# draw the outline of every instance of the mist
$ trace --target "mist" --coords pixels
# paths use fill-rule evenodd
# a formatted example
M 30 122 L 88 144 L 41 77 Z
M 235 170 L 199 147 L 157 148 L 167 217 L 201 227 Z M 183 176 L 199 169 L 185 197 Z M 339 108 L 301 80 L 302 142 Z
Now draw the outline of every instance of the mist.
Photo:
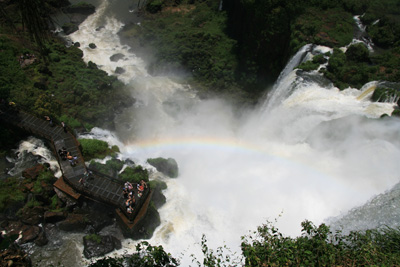
M 319 80 L 307 80 L 291 69 L 286 70 L 264 104 L 251 110 L 243 110 L 239 117 L 237 110 L 225 100 L 219 99 L 200 100 L 189 86 L 175 81 L 165 76 L 153 77 L 146 72 L 146 61 L 133 54 L 127 46 L 120 45 L 117 32 L 124 25 L 106 11 L 108 1 L 104 1 L 93 16 L 89 17 L 81 26 L 79 31 L 70 36 L 73 41 L 80 41 L 86 61 L 92 61 L 112 75 L 118 66 L 128 70 L 118 77 L 128 85 L 136 104 L 117 116 L 115 133 L 94 128 L 95 135 L 120 146 L 122 159 L 130 159 L 152 170 L 151 179 L 165 180 L 169 188 L 164 192 L 168 202 L 160 209 L 161 223 L 149 243 L 163 245 L 166 250 L 174 255 L 198 253 L 202 235 L 205 234 L 211 248 L 226 245 L 236 252 L 240 250 L 240 238 L 267 221 L 272 221 L 284 235 L 295 236 L 300 234 L 300 223 L 306 219 L 318 225 L 330 218 L 342 215 L 353 208 L 365 203 L 376 195 L 386 191 L 398 183 L 400 167 L 399 121 L 392 118 L 378 119 L 384 113 L 390 114 L 393 109 L 393 103 L 371 103 L 367 97 L 359 98 L 363 91 L 350 88 L 342 91 Z M 156 157 L 175 158 L 179 167 L 178 179 L 169 179 L 156 172 L 145 161 Z M 123 53 L 126 57 L 122 61 L 110 62 L 109 57 L 116 53 Z M 134 250 L 134 242 L 125 239 L 123 250 Z M 87 45 L 92 42 L 98 46 L 92 51 Z M 100 30 L 94 30 L 100 26 L 105 26 Z

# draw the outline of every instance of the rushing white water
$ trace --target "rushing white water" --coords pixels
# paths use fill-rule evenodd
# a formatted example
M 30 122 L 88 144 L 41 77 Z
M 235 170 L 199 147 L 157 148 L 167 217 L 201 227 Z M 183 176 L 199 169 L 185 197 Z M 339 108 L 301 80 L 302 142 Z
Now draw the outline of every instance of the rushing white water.
M 61 177 L 61 172 L 58 163 L 56 159 L 52 153 L 45 145 L 43 141 L 34 137 L 29 137 L 28 139 L 21 142 L 18 148 L 14 150 L 16 156 L 12 158 L 10 157 L 7 159 L 15 165 L 8 173 L 9 175 L 14 176 L 20 173 L 25 169 L 33 166 L 39 163 L 40 164 L 48 163 L 51 169 L 56 177 Z
M 138 101 L 136 105 L 119 116 L 116 121 L 117 129 L 113 134 L 98 130 L 94 134 L 120 146 L 122 158 L 129 158 L 140 164 L 145 164 L 147 158 L 162 157 L 177 159 L 180 176 L 176 179 L 165 179 L 169 187 L 165 192 L 167 202 L 160 210 L 161 224 L 149 242 L 155 245 L 161 244 L 176 257 L 182 257 L 187 267 L 190 254 L 200 255 L 199 245 L 202 234 L 206 235 L 211 248 L 226 245 L 234 251 L 239 251 L 240 237 L 268 220 L 272 221 L 279 217 L 276 225 L 285 234 L 294 236 L 300 234 L 300 222 L 307 219 L 319 224 L 328 218 L 342 214 L 354 207 L 361 205 L 375 196 L 393 187 L 399 180 L 400 143 L 398 139 L 400 128 L 399 121 L 390 118 L 378 119 L 384 113 L 390 114 L 393 109 L 393 103 L 370 103 L 367 90 L 375 84 L 368 84 L 361 91 L 349 88 L 341 91 L 324 81 L 300 76 L 294 68 L 312 47 L 307 45 L 294 59 L 297 63 L 289 66 L 282 75 L 269 96 L 271 100 L 259 109 L 249 110 L 238 117 L 230 105 L 221 99 L 199 100 L 188 86 L 175 83 L 167 77 L 152 77 L 146 72 L 145 61 L 137 57 L 125 46 L 121 45 L 116 33 L 123 25 L 114 14 L 106 12 L 111 2 L 103 0 L 95 13 L 82 24 L 79 31 L 71 35 L 71 40 L 81 42 L 85 60 L 94 62 L 110 74 L 119 66 L 128 70 L 119 78 L 132 86 L 132 94 Z M 133 251 L 135 242 L 124 240 L 123 249 L 115 254 Z M 124 61 L 112 62 L 108 59 L 115 53 L 124 53 Z M 88 48 L 89 43 L 96 43 L 97 49 Z

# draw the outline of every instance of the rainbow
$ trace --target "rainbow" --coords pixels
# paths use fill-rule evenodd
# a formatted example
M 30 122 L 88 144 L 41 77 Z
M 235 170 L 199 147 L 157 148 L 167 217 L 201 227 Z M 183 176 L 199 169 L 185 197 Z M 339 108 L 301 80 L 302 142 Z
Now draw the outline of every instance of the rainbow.
M 295 159 L 291 158 L 280 151 L 276 153 L 272 151 L 268 151 L 255 144 L 249 142 L 245 142 L 234 138 L 227 138 L 207 137 L 201 136 L 203 137 L 165 138 L 144 139 L 139 141 L 131 142 L 126 145 L 134 149 L 153 150 L 161 150 L 178 151 L 187 149 L 200 150 L 205 150 L 214 153 L 219 151 L 223 152 L 236 153 L 246 155 L 252 155 L 259 156 L 268 161 L 273 161 L 278 164 L 282 163 L 288 166 L 303 170 L 307 173 L 326 177 L 331 176 L 314 166 L 301 161 L 301 159 Z

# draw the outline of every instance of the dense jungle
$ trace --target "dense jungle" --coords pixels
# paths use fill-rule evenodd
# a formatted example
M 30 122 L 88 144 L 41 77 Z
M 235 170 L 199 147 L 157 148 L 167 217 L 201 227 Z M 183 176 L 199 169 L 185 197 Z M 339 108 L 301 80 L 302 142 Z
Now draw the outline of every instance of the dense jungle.
M 229 1 L 211 0 L 150 0 L 137 2 L 138 22 L 125 25 L 118 34 L 138 55 L 148 58 L 147 69 L 153 76 L 172 75 L 188 84 L 204 99 L 218 96 L 230 100 L 238 110 L 256 105 L 269 91 L 290 58 L 305 44 L 323 45 L 334 49 L 328 60 L 319 55 L 300 65 L 297 69 L 307 72 L 316 70 L 323 63 L 327 63 L 319 72 L 341 90 L 351 87 L 360 89 L 367 82 L 383 80 L 394 83 L 392 88 L 376 88 L 372 97 L 374 101 L 385 102 L 392 99 L 400 99 L 400 2 L 395 0 L 233 0 Z M 123 82 L 102 70 L 93 62 L 85 63 L 78 43 L 68 43 L 59 30 L 70 33 L 77 29 L 84 18 L 96 11 L 93 5 L 82 2 L 72 4 L 67 0 L 0 0 L 0 98 L 4 107 L 13 102 L 19 108 L 41 117 L 51 116 L 56 123 L 65 122 L 71 131 L 78 133 L 89 131 L 95 126 L 113 130 L 115 116 L 136 103 Z M 243 265 L 248 266 L 361 266 L 394 266 L 400 263 L 399 229 L 385 228 L 347 234 L 334 233 L 324 224 L 317 226 L 307 220 L 302 223 L 302 235 L 294 238 L 285 236 L 271 223 L 262 224 L 252 235 L 242 238 Z M 180 262 L 161 247 L 143 242 L 137 245 L 137 253 L 117 258 L 108 257 L 92 262 L 89 266 L 178 266 Z M 0 206 L 1 212 L 13 210 L 18 215 L 40 204 L 29 199 L 25 188 L 15 176 L 1 179 Z M 195 266 L 231 266 L 239 264 L 223 247 L 214 250 L 208 247 L 206 235 L 201 241 L 204 260 L 192 259 Z M 54 211 L 60 208 L 60 201 L 50 190 L 55 178 L 45 167 L 37 178 L 26 178 L 22 184 L 35 184 L 33 190 L 39 193 L 41 186 L 45 188 L 47 205 Z M 0 121 L 0 157 L 5 158 L 27 134 Z M 30 266 L 29 257 L 12 245 L 14 237 L 2 240 L 2 267 L 13 260 L 21 266 Z M 86 161 L 117 152 L 118 148 L 111 149 L 103 142 L 89 142 L 81 139 Z M 364 43 L 352 43 L 345 52 L 341 48 L 351 43 L 357 28 L 355 16 L 359 16 L 361 23 L 365 26 L 366 38 L 374 44 L 372 53 Z M 61 13 L 72 14 L 80 13 L 79 18 L 59 26 L 55 18 Z M 400 113 L 397 106 L 393 113 L 386 115 L 397 117 Z M 162 190 L 165 185 L 157 183 L 158 191 Z M 0 167 L 3 173 L 7 167 L 2 163 Z M 109 165 L 121 163 L 109 161 Z

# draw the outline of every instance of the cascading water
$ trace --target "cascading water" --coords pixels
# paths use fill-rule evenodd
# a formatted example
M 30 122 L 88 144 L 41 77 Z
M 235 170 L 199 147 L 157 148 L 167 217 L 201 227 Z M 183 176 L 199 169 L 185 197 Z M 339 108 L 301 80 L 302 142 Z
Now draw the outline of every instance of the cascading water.
M 373 103 L 368 100 L 368 90 L 373 84 L 368 85 L 362 91 L 351 88 L 341 91 L 331 85 L 317 74 L 306 74 L 292 69 L 302 60 L 305 52 L 325 51 L 327 48 L 307 46 L 295 58 L 296 64 L 290 65 L 280 78 L 266 103 L 260 109 L 250 110 L 240 118 L 235 117 L 235 113 L 229 103 L 219 99 L 201 100 L 185 85 L 175 83 L 167 77 L 152 77 L 146 72 L 145 62 L 130 52 L 128 47 L 121 45 L 116 34 L 123 24 L 117 19 L 120 14 L 113 13 L 110 1 L 102 1 L 95 14 L 89 17 L 70 38 L 75 42 L 80 42 L 86 61 L 92 61 L 112 75 L 117 66 L 127 69 L 119 78 L 132 87 L 132 95 L 138 100 L 136 105 L 119 115 L 116 121 L 115 143 L 121 147 L 121 158 L 129 158 L 146 167 L 146 158 L 163 157 L 176 159 L 179 166 L 179 178 L 170 180 L 157 174 L 152 178 L 166 180 L 168 188 L 165 192 L 167 202 L 160 210 L 161 224 L 149 242 L 155 245 L 160 244 L 175 257 L 182 257 L 183 267 L 190 264 L 189 254 L 201 255 L 199 244 L 204 233 L 211 248 L 226 245 L 236 252 L 240 251 L 240 237 L 267 221 L 280 217 L 275 225 L 285 234 L 294 236 L 300 234 L 300 222 L 307 219 L 317 224 L 365 203 L 374 196 L 384 192 L 398 183 L 399 177 L 400 144 L 398 140 L 400 123 L 390 118 L 378 119 L 384 113 L 390 114 L 393 109 L 393 103 Z M 124 240 L 123 249 L 115 254 L 133 251 L 135 242 Z M 114 62 L 109 60 L 112 54 L 124 53 L 124 61 Z M 97 130 L 97 138 L 110 138 L 108 132 Z M 98 46 L 95 50 L 88 48 L 88 44 L 93 42 Z

